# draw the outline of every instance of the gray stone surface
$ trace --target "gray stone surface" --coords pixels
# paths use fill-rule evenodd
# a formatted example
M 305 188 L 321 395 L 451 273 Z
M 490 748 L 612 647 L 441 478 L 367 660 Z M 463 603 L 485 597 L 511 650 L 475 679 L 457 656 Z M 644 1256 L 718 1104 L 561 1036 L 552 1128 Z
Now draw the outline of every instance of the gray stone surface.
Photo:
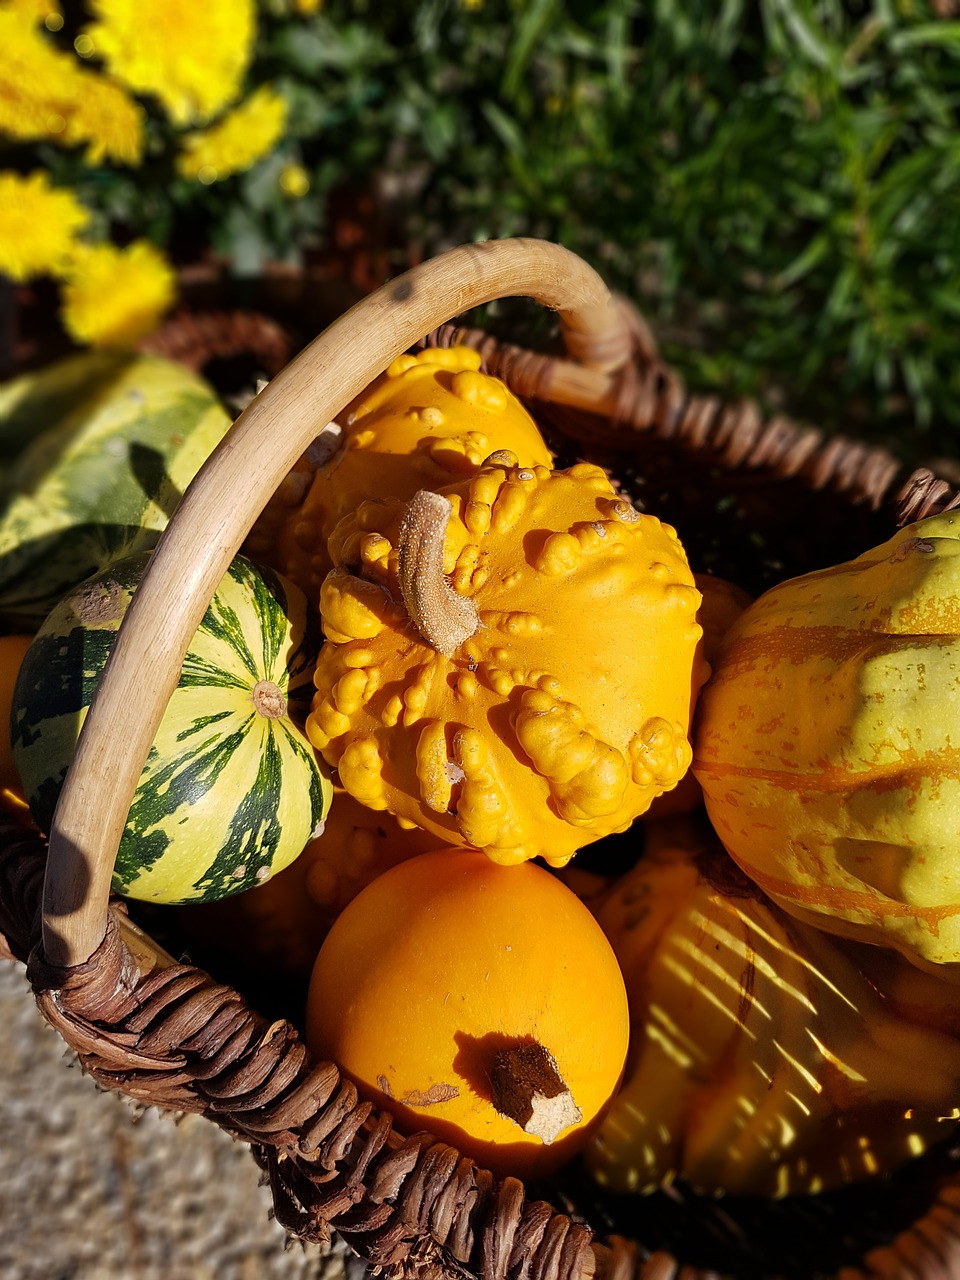
M 358 1280 L 364 1270 L 338 1246 L 328 1251 L 288 1243 L 284 1232 L 270 1216 L 270 1196 L 246 1147 L 200 1117 L 175 1118 L 152 1110 L 141 1113 L 119 1095 L 102 1091 L 83 1073 L 59 1037 L 41 1018 L 20 965 L 0 958 L 0 1278 L 8 1280 Z

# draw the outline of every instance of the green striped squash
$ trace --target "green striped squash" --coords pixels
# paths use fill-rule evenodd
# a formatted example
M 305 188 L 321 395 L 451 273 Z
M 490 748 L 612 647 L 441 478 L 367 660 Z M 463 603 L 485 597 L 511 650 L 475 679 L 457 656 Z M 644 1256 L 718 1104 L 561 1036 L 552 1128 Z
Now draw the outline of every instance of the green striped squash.
M 260 884 L 291 863 L 321 826 L 331 801 L 331 782 L 300 728 L 312 691 L 312 675 L 320 637 L 301 591 L 280 577 L 238 556 L 221 582 L 184 659 L 180 679 L 167 708 L 139 782 L 120 845 L 113 884 L 118 894 L 159 904 L 216 900 Z M 14 758 L 36 823 L 48 830 L 79 732 L 121 620 L 150 556 L 141 554 L 79 585 L 50 613 L 25 656 L 14 690 L 11 724 Z M 144 658 L 144 681 L 150 681 L 149 657 Z
M 122 558 L 154 546 L 186 486 L 224 434 L 232 421 L 204 380 L 170 360 L 127 353 L 83 353 L 0 385 L 0 624 L 18 631 L 34 631 L 57 601 L 76 584 Z

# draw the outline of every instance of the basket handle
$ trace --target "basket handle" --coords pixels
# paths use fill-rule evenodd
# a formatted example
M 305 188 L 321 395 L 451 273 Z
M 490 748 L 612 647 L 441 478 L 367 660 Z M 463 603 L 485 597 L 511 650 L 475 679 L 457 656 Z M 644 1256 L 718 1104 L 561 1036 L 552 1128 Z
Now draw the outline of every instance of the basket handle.
M 86 719 L 52 824 L 43 899 L 43 948 L 48 963 L 69 968 L 88 960 L 106 933 L 112 872 L 129 807 L 164 710 L 179 679 L 183 658 L 222 577 L 260 511 L 307 446 L 331 419 L 419 337 L 463 312 L 502 296 L 528 296 L 559 313 L 570 353 L 601 373 L 623 365 L 631 354 L 631 339 L 622 315 L 599 276 L 575 255 L 550 242 L 522 238 L 461 246 L 408 271 L 362 300 L 321 333 L 251 402 L 188 487 L 158 545 L 121 626 Z

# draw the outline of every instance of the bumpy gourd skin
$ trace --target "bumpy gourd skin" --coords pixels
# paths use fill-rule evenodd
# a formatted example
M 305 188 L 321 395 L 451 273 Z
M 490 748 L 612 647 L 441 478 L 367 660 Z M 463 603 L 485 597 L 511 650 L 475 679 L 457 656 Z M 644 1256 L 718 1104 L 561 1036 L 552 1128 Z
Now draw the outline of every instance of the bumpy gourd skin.
M 329 545 L 337 565 L 320 593 L 326 642 L 318 663 L 308 736 L 338 770 L 341 783 L 357 800 L 511 864 L 541 855 L 561 867 L 581 845 L 624 828 L 685 773 L 691 754 L 687 735 L 693 697 L 706 672 L 697 655 L 699 594 L 675 531 L 618 497 L 602 469 L 584 463 L 565 471 L 518 467 L 498 453 L 468 482 L 443 490 L 453 507 L 442 544 L 443 565 L 454 596 L 479 610 L 479 627 L 445 656 L 421 637 L 401 602 L 396 546 L 405 511 L 402 503 L 365 503 L 352 521 L 342 521 Z
M 882 545 L 845 564 L 793 579 L 767 592 L 744 613 L 728 635 L 699 705 L 694 768 L 715 828 L 741 867 L 777 902 L 798 917 L 849 937 L 894 947 L 919 966 L 941 965 L 952 979 L 960 976 L 960 859 L 956 853 L 960 797 L 960 516 L 950 512 L 908 526 Z
M 889 1171 L 943 1138 L 960 1086 L 960 1041 L 905 1015 L 906 1002 L 885 1000 L 870 968 L 878 949 L 844 942 L 794 920 L 760 895 L 691 819 L 680 818 L 651 826 L 646 854 L 631 871 L 588 901 L 617 955 L 626 983 L 631 1016 L 631 1049 L 624 1083 L 585 1154 L 587 1165 L 603 1186 L 621 1192 L 648 1190 L 679 1175 L 706 1192 L 766 1195 L 815 1193 Z M 930 989 L 913 993 L 912 1014 L 938 998 Z M 912 971 L 930 988 L 947 987 L 932 976 Z
M 282 572 L 315 602 L 331 563 L 326 544 L 339 519 L 355 512 L 360 503 L 371 498 L 409 499 L 420 488 L 438 488 L 472 474 L 489 454 L 500 448 L 510 449 L 524 465 L 551 465 L 552 458 L 534 421 L 503 382 L 480 372 L 480 353 L 464 346 L 447 349 L 430 348 L 413 355 L 401 355 L 341 416 L 340 434 L 319 437 L 315 452 L 309 452 L 280 489 L 262 515 L 247 547 L 250 555 Z

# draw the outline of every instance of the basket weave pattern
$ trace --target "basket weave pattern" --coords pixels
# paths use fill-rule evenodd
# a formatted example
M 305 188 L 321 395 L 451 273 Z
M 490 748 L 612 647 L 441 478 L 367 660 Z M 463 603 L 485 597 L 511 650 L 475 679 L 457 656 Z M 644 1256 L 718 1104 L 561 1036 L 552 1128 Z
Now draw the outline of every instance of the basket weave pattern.
M 9 955 L 25 962 L 42 1012 L 98 1082 L 149 1105 L 203 1114 L 248 1143 L 270 1179 L 277 1218 L 288 1231 L 307 1240 L 325 1240 L 332 1228 L 366 1260 L 397 1275 L 522 1280 L 710 1280 L 720 1272 L 681 1264 L 669 1254 L 617 1235 L 604 1238 L 578 1215 L 531 1196 L 517 1179 L 498 1180 L 447 1145 L 423 1135 L 405 1139 L 393 1130 L 390 1114 L 358 1100 L 357 1091 L 332 1063 L 313 1064 L 293 1025 L 269 1020 L 250 1009 L 237 991 L 191 966 L 164 959 L 147 968 L 132 962 L 123 907 L 113 904 L 105 937 L 89 960 L 65 970 L 45 960 L 40 927 L 46 846 L 38 834 L 0 818 L 0 931 Z M 434 345 L 468 344 L 480 350 L 487 370 L 502 378 L 579 455 L 626 467 L 642 445 L 646 456 L 667 445 L 719 474 L 769 486 L 790 478 L 809 493 L 826 492 L 839 511 L 869 510 L 890 527 L 960 504 L 957 493 L 928 472 L 907 473 L 890 453 L 776 418 L 766 422 L 751 404 L 729 406 L 711 397 L 691 396 L 659 356 L 654 339 L 637 312 L 621 304 L 633 351 L 599 406 L 557 404 L 552 395 L 561 359 L 502 342 L 484 331 L 446 324 L 423 340 Z M 960 1161 L 955 1172 L 938 1177 L 929 1190 L 927 1210 L 898 1236 L 837 1273 L 841 1280 L 950 1277 L 960 1274 Z M 205 325 L 193 318 L 183 347 L 195 368 L 201 366 Z M 210 321 L 213 355 L 229 354 L 230 344 Z M 599 359 L 581 334 L 577 358 Z

